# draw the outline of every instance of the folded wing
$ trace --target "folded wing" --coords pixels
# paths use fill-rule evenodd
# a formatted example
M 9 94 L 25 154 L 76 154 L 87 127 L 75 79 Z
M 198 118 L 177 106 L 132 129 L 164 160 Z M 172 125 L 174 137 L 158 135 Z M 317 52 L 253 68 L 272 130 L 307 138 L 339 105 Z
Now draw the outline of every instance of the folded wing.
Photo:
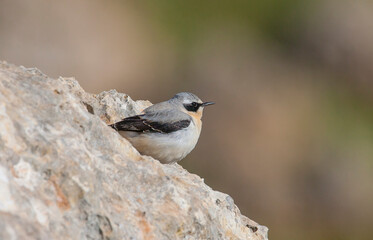
M 191 121 L 190 117 L 185 113 L 185 119 L 178 117 L 176 121 L 172 121 L 169 118 L 170 114 L 163 112 L 164 113 L 150 114 L 146 114 L 129 117 L 122 120 L 109 126 L 110 126 L 118 131 L 123 131 L 146 132 L 150 132 L 169 133 L 180 130 L 189 126 Z

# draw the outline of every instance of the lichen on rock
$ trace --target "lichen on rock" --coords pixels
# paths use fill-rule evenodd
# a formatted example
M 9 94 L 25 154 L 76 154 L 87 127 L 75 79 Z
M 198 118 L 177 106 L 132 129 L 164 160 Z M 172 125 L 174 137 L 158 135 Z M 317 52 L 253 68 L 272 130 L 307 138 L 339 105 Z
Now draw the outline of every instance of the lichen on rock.
M 198 175 L 191 174 L 177 164 L 164 165 L 150 157 L 140 155 L 129 142 L 112 129 L 107 124 L 140 112 L 152 103 L 145 101 L 134 101 L 127 95 L 111 90 L 97 95 L 86 93 L 73 78 L 51 79 L 35 68 L 30 69 L 0 62 L 0 239 L 267 239 L 267 228 L 256 223 L 241 214 L 230 196 L 210 189 Z

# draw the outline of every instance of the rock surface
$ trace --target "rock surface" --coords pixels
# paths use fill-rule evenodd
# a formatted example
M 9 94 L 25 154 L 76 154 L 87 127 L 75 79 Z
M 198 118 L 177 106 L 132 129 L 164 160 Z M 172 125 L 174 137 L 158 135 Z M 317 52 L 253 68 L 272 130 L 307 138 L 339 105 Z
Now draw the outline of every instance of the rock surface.
M 177 164 L 164 165 L 149 157 L 140 155 L 129 142 L 106 125 L 124 117 L 138 113 L 151 103 L 147 101 L 134 101 L 128 96 L 112 90 L 95 95 L 86 93 L 74 79 L 67 78 L 51 79 L 36 69 L 29 69 L 0 62 L 0 239 L 207 239 L 267 239 L 267 228 L 259 225 L 241 214 L 230 196 L 213 190 L 205 184 L 200 177 L 189 173 Z

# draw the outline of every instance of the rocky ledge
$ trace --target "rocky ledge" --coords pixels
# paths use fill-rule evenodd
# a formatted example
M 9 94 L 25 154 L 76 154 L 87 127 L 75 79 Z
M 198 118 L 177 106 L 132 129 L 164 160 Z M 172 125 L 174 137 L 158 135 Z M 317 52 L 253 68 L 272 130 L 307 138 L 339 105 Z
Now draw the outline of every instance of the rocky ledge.
M 191 174 L 177 164 L 165 165 L 149 157 L 140 155 L 130 143 L 106 124 L 137 113 L 152 103 L 146 101 L 133 101 L 128 95 L 119 93 L 113 90 L 95 95 L 84 92 L 75 79 L 67 78 L 51 79 L 35 68 L 18 67 L 0 61 L 0 239 L 250 239 L 267 239 L 267 228 L 258 224 L 242 215 L 230 196 L 213 190 L 205 184 L 199 176 Z

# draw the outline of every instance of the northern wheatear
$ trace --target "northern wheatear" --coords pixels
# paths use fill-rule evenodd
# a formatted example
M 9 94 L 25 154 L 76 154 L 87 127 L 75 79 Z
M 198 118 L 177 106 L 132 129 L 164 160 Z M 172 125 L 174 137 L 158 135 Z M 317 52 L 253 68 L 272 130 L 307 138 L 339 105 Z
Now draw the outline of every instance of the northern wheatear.
M 177 94 L 170 100 L 155 104 L 145 109 L 142 114 L 126 118 L 110 126 L 118 131 L 124 137 L 129 140 L 132 144 L 141 154 L 151 156 L 163 163 L 173 163 L 181 160 L 194 149 L 200 135 L 202 124 L 201 119 L 204 107 L 215 103 L 211 102 L 203 102 L 194 94 L 186 92 L 182 92 Z

